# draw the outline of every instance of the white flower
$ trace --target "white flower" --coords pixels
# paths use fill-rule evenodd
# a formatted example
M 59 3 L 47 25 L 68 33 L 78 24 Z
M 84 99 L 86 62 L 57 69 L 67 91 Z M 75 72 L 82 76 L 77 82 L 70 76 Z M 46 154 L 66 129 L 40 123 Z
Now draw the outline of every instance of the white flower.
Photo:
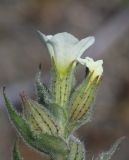
M 84 58 L 86 59 L 78 58 L 78 60 L 82 65 L 86 65 L 91 73 L 93 73 L 92 77 L 93 76 L 95 79 L 96 77 L 100 78 L 103 73 L 103 65 L 102 67 L 103 63 L 103 60 L 94 61 L 92 58 L 88 57 Z
M 77 61 L 77 58 L 81 57 L 81 56 L 84 52 L 87 49 L 93 44 L 95 40 L 94 37 L 88 37 L 83 39 L 79 41 L 77 38 L 70 34 L 66 32 L 60 33 L 57 34 L 52 36 L 53 35 L 45 35 L 39 31 L 38 32 L 42 41 L 45 42 L 46 45 L 50 54 L 50 55 L 52 59 L 53 57 L 57 72 L 61 75 L 62 75 L 66 74 L 68 69 L 72 63 Z

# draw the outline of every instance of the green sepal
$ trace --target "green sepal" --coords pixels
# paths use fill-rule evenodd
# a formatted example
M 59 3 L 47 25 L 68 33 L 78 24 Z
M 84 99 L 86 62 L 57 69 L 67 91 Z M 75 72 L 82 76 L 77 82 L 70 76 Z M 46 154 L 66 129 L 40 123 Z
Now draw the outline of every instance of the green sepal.
M 83 125 L 85 125 L 87 123 L 91 122 L 93 120 L 94 116 L 95 113 L 94 108 L 92 105 L 86 113 L 84 117 L 83 115 L 83 118 L 80 120 L 71 122 L 70 124 L 68 120 L 68 124 L 66 124 L 67 128 L 68 135 L 69 134 L 70 134 L 77 130 L 79 128 Z
M 119 139 L 118 139 L 116 143 L 114 143 L 112 147 L 111 147 L 109 151 L 104 152 L 100 153 L 100 155 L 94 160 L 111 160 L 112 157 L 118 148 L 118 147 L 123 139 L 123 137 Z
M 69 153 L 68 160 L 85 160 L 85 150 L 84 146 L 78 139 L 73 136 L 71 136 L 69 142 L 70 152 Z
M 41 63 L 39 66 L 39 70 L 36 76 L 36 81 L 35 79 L 36 82 L 35 83 L 37 95 L 38 102 L 43 105 L 47 108 L 48 104 L 51 103 L 52 99 L 50 98 L 52 98 L 49 90 L 45 84 L 41 82 Z
M 58 122 L 59 127 L 58 134 L 59 136 L 63 136 L 65 139 L 67 136 L 67 132 L 68 134 L 66 126 L 68 121 L 68 115 L 66 110 L 64 109 L 66 108 L 61 107 L 58 105 L 54 103 L 49 105 L 51 114 L 55 117 L 57 122 Z
M 84 123 L 86 120 L 87 122 L 87 117 L 89 118 L 89 116 L 87 116 L 87 115 L 92 114 L 91 113 L 90 107 L 93 101 L 96 89 L 98 85 L 98 80 L 97 78 L 92 81 L 91 82 L 92 77 L 92 73 L 89 73 L 86 79 L 87 80 L 84 80 L 80 86 L 76 89 L 71 98 L 70 103 L 69 112 L 68 110 L 69 114 L 69 127 L 70 125 L 70 124 L 76 128 L 80 127 L 80 125 Z M 90 109 L 90 112 L 87 114 L 87 113 Z M 73 128 L 71 127 L 70 127 L 71 129 Z
M 68 152 L 67 145 L 63 139 L 59 137 L 54 136 L 46 134 L 35 135 L 33 131 L 30 128 L 27 122 L 22 118 L 20 114 L 17 113 L 10 102 L 6 96 L 5 92 L 2 94 L 4 95 L 5 103 L 7 107 L 8 112 L 11 120 L 16 128 L 18 132 L 27 143 L 34 148 L 41 152 L 43 152 L 49 154 L 51 157 L 51 154 L 59 153 L 60 154 L 64 154 L 64 155 Z
M 74 69 L 74 62 L 72 62 L 68 69 L 67 73 L 61 76 L 58 72 L 57 72 L 55 63 L 53 59 L 53 56 L 52 59 L 52 73 L 51 88 L 51 92 L 53 96 L 53 103 L 55 103 L 62 107 L 64 107 L 68 104 L 70 95 L 71 95 L 71 92 L 75 84 L 74 82 L 75 82 L 74 72 L 73 67 Z
M 13 154 L 12 157 L 13 157 L 12 160 L 23 160 L 22 156 L 21 158 L 21 153 L 20 153 L 18 144 L 19 143 L 15 142 L 12 153 Z
M 55 118 L 56 118 L 58 122 L 60 121 L 62 123 L 66 123 L 67 119 L 68 119 L 68 115 L 66 110 L 57 104 L 55 103 L 51 103 L 49 106 L 50 111 Z
M 52 135 L 57 135 L 59 130 L 59 126 L 56 120 L 52 114 L 51 114 L 49 110 L 42 105 L 33 100 L 32 100 L 28 97 L 24 95 L 21 95 L 23 107 L 23 114 L 28 123 L 32 130 L 32 131 L 36 133 L 36 134 L 45 133 Z

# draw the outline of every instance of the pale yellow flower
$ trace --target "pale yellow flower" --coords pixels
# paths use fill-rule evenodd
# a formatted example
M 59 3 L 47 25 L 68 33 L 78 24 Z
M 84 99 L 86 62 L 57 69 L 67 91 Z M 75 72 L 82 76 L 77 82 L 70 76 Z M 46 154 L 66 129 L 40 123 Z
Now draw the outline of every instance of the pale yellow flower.
M 84 58 L 86 59 L 78 58 L 78 62 L 82 64 L 82 65 L 86 65 L 90 72 L 93 73 L 92 78 L 96 78 L 96 77 L 100 78 L 102 76 L 103 72 L 103 66 L 102 66 L 103 64 L 103 60 L 99 60 L 95 61 L 91 58 L 89 57 Z
M 38 32 L 40 36 L 40 39 L 45 43 L 47 47 L 51 57 L 54 61 L 56 68 L 57 72 L 61 75 L 65 75 L 66 74 L 68 69 L 73 62 L 77 63 L 77 58 L 81 57 L 81 56 L 84 52 L 87 49 L 93 44 L 95 40 L 94 37 L 88 37 L 83 39 L 79 41 L 77 38 L 70 34 L 66 32 L 55 34 L 57 35 L 47 35 L 47 36 L 39 31 Z

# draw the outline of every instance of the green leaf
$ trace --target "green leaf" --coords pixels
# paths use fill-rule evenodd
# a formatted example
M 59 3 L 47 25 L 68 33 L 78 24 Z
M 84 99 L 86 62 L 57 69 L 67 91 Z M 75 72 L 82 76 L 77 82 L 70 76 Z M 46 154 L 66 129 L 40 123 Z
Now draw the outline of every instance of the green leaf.
M 13 160 L 23 160 L 19 151 L 19 147 L 16 141 L 13 148 Z
M 36 90 L 37 94 L 38 102 L 43 105 L 47 108 L 47 106 L 50 102 L 51 104 L 52 99 L 50 98 L 52 98 L 48 89 L 46 85 L 41 82 L 41 63 L 39 66 L 39 70 L 36 77 Z
M 47 134 L 42 134 L 38 136 L 37 136 L 33 142 L 32 140 L 32 144 L 31 142 L 32 146 L 33 146 L 37 149 L 42 152 L 45 151 L 45 152 L 50 154 L 51 155 L 56 154 L 60 154 L 64 155 L 68 154 L 68 147 L 64 140 L 58 136 L 59 137 L 49 135 Z
M 118 148 L 118 147 L 123 139 L 123 137 L 118 140 L 117 141 L 111 148 L 109 151 L 103 152 L 94 160 L 111 160 L 112 157 Z
M 31 139 L 32 137 L 32 133 L 27 123 L 22 117 L 21 115 L 16 112 L 18 111 L 16 111 L 11 103 L 7 97 L 4 90 L 6 89 L 4 87 L 3 90 L 3 94 L 5 102 L 8 112 L 11 122 L 13 122 L 13 123 L 20 134 L 27 140 Z
M 68 158 L 68 160 L 85 160 L 85 150 L 84 146 L 78 139 L 73 136 L 72 137 L 71 135 L 69 144 L 70 148 L 70 152 Z
M 51 157 L 51 155 L 57 153 L 66 155 L 65 154 L 68 152 L 67 145 L 63 139 L 59 137 L 54 136 L 46 134 L 40 134 L 36 135 L 30 128 L 30 127 L 26 121 L 22 118 L 20 114 L 17 113 L 8 99 L 4 91 L 3 96 L 4 94 L 5 103 L 7 107 L 10 118 L 19 133 L 28 144 L 33 147 L 39 151 L 49 154 Z

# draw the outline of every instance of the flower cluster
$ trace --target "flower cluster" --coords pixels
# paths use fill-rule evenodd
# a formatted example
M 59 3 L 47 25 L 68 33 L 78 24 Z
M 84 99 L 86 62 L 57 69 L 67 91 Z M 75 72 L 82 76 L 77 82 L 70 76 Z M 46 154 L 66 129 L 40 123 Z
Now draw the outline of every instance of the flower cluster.
M 63 33 L 59 33 L 53 36 L 51 35 L 46 36 L 42 33 L 38 31 L 38 34 L 42 42 L 47 46 L 51 59 L 52 70 L 52 74 L 51 83 L 48 89 L 45 84 L 41 82 L 41 66 L 38 72 L 36 78 L 36 85 L 37 101 L 30 98 L 24 94 L 21 94 L 22 104 L 23 109 L 22 114 L 19 114 L 14 108 L 10 102 L 4 91 L 4 97 L 8 112 L 11 120 L 15 126 L 18 132 L 28 144 L 37 150 L 44 153 L 48 154 L 52 160 L 82 160 L 86 159 L 85 155 L 85 151 L 83 143 L 73 136 L 73 132 L 83 124 L 84 124 L 90 120 L 92 115 L 92 111 L 90 107 L 93 101 L 95 94 L 96 90 L 101 79 L 103 73 L 102 60 L 95 61 L 91 58 L 87 57 L 83 60 L 81 57 L 85 50 L 89 48 L 95 41 L 94 37 L 88 37 L 83 39 L 79 41 L 77 38 L 70 34 L 65 32 Z M 75 76 L 74 72 L 78 63 L 85 65 L 85 68 L 88 69 L 88 73 L 82 83 L 78 87 L 75 83 Z M 109 160 L 116 149 L 118 144 L 117 142 L 111 151 L 100 154 L 96 160 Z M 13 160 L 20 160 L 21 156 L 16 143 L 14 147 L 13 154 Z

